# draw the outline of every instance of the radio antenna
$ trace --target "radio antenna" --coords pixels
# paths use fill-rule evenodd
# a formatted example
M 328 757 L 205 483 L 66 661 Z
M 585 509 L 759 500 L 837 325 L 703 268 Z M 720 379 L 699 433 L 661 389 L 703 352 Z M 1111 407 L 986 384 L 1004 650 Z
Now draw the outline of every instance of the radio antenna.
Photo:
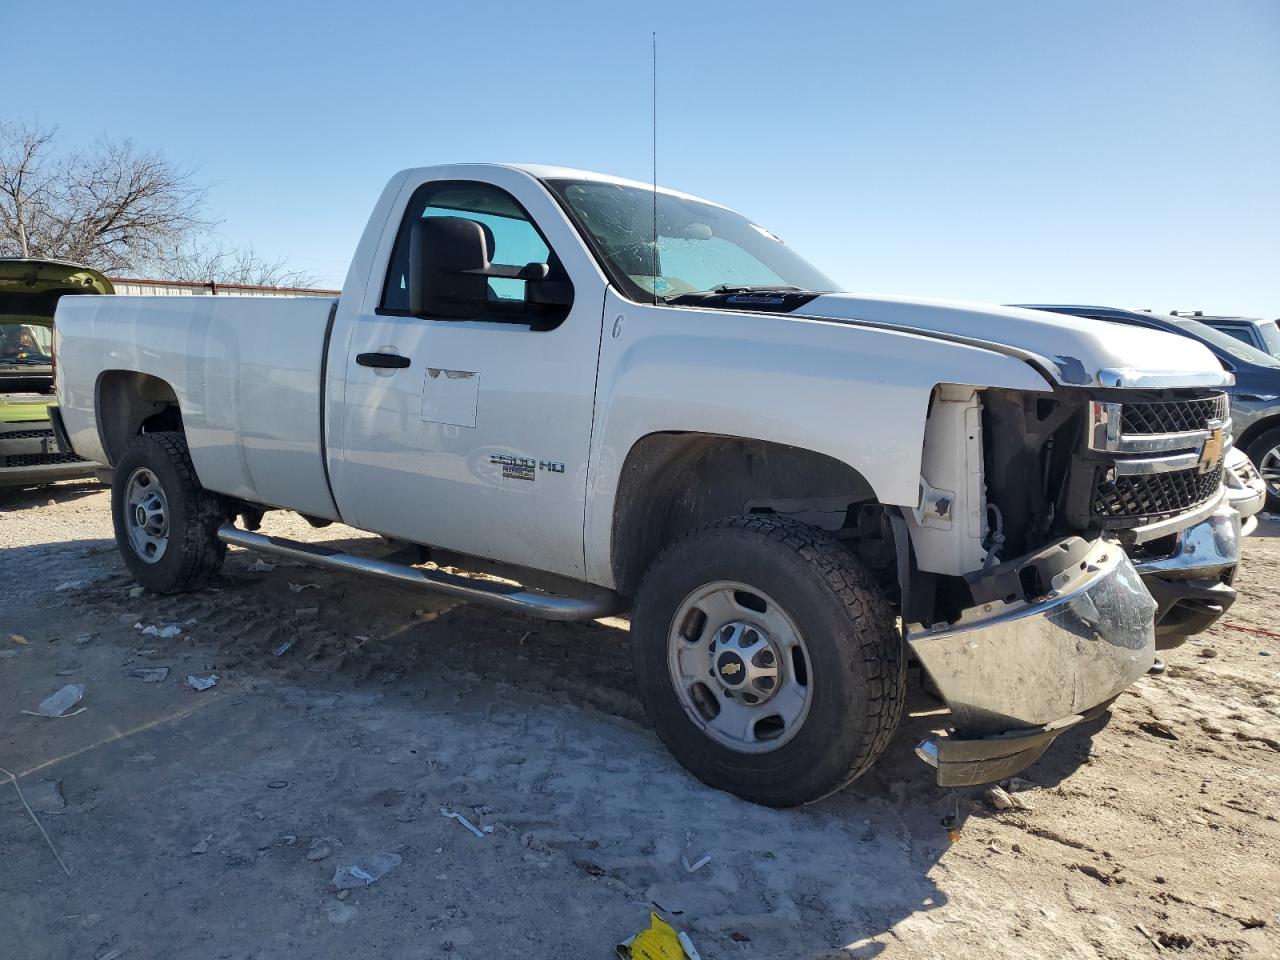
M 657 212 L 658 196 L 657 173 L 657 50 L 656 31 L 651 34 L 652 80 L 652 118 L 651 135 L 652 157 L 652 244 L 651 250 L 653 281 L 653 304 L 657 306 L 658 300 L 657 290 L 659 266 Z

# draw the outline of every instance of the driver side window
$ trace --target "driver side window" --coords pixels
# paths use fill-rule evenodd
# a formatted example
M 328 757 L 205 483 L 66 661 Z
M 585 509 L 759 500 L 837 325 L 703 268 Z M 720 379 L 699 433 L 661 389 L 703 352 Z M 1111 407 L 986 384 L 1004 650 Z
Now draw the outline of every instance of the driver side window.
M 532 263 L 549 263 L 553 278 L 562 269 L 538 229 L 516 200 L 504 191 L 488 184 L 464 182 L 436 182 L 421 186 L 411 198 L 400 226 L 391 258 L 381 304 L 382 312 L 407 313 L 409 308 L 408 276 L 410 231 L 417 220 L 435 217 L 461 217 L 482 224 L 488 243 L 489 260 L 495 264 L 522 266 Z M 527 313 L 526 280 L 492 277 L 488 281 L 488 293 L 491 306 L 489 319 L 519 319 Z

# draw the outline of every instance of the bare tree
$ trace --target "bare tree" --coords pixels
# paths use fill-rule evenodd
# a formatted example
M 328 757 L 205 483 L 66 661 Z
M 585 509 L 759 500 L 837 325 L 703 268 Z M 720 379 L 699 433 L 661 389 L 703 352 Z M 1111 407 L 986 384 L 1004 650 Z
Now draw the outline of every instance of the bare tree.
M 46 148 L 54 135 L 54 129 L 42 130 L 24 125 L 10 122 L 0 124 L 0 245 L 13 248 L 18 256 L 31 257 L 33 240 L 38 247 L 43 245 L 49 225 L 46 213 L 52 204 L 55 182 L 44 163 Z
M 158 152 L 142 152 L 129 141 L 99 141 L 92 149 L 54 157 L 49 150 L 57 130 L 10 122 L 0 124 L 0 245 L 21 256 L 65 259 L 90 264 L 103 271 L 138 270 L 167 259 L 185 239 L 212 226 L 203 213 L 205 189 L 193 184 L 191 172 L 177 167 Z
M 235 284 L 280 287 L 310 288 L 316 286 L 317 278 L 308 272 L 288 269 L 286 259 L 268 260 L 259 256 L 251 246 L 246 248 L 230 248 L 216 242 L 204 240 L 187 244 L 174 256 L 160 266 L 159 271 L 167 278 L 194 283 Z
M 57 129 L 15 122 L 0 122 L 0 255 L 64 259 L 92 266 L 106 273 L 145 273 L 194 282 L 240 283 L 276 286 L 315 286 L 315 278 L 305 272 L 287 269 L 285 260 L 270 261 L 258 256 L 252 247 L 240 249 L 225 246 L 212 237 L 214 222 L 205 215 L 206 189 L 194 183 L 192 171 L 177 167 L 158 151 L 143 152 L 130 141 L 99 140 L 90 150 L 57 155 L 52 148 Z

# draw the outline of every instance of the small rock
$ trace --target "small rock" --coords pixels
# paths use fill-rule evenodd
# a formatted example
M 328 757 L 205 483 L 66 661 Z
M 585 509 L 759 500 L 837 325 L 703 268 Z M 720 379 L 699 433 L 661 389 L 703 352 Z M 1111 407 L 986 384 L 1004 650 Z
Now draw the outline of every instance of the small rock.
M 205 854 L 208 850 L 212 835 L 209 835 L 196 842 L 191 849 L 191 853 L 197 855 Z
M 1199 656 L 1203 658 L 1215 658 L 1219 655 L 1215 648 L 1209 647 L 1199 650 Z
M 1022 854 L 1022 848 L 1020 844 L 1015 842 L 1011 844 L 1011 851 L 1016 854 Z
M 1138 724 L 1139 728 L 1151 735 L 1163 739 L 1175 741 L 1179 739 L 1178 735 L 1167 725 L 1158 721 L 1152 720 L 1140 721 Z
M 331 855 L 332 851 L 332 847 L 328 843 L 323 840 L 315 840 L 312 844 L 306 856 L 309 861 L 319 861 L 324 859 Z
M 188 675 L 186 679 L 189 686 L 196 691 L 204 691 L 210 689 L 216 685 L 219 677 L 215 674 L 211 674 L 207 676 L 202 676 Z
M 146 591 L 144 587 L 140 585 L 136 585 L 128 591 L 128 597 L 135 599 L 142 597 Z

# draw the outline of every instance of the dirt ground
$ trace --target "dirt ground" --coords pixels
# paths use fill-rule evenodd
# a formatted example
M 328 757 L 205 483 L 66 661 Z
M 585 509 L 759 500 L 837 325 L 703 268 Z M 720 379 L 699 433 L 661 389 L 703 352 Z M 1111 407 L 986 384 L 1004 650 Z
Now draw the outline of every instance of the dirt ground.
M 1168 674 L 1141 680 L 1097 723 L 1067 735 L 1015 785 L 1028 810 L 994 811 L 979 790 L 938 789 L 911 747 L 946 717 L 917 689 L 899 734 L 873 772 L 841 794 L 803 810 L 769 811 L 706 788 L 683 772 L 644 726 L 628 673 L 626 622 L 562 626 L 433 599 L 284 563 L 266 570 L 253 555 L 233 550 L 216 588 L 177 598 L 137 595 L 114 550 L 105 488 L 72 482 L 0 501 L 0 767 L 13 772 L 70 873 L 68 877 L 0 773 L 0 956 L 6 960 L 264 958 L 606 958 L 661 905 L 691 937 L 704 958 L 1085 958 L 1280 957 L 1280 624 L 1275 621 L 1280 521 L 1267 521 L 1247 544 L 1239 602 L 1211 633 L 1166 655 Z M 383 852 L 402 859 L 374 884 L 340 895 L 331 885 L 337 870 Z M 23 714 L 66 683 L 84 684 L 83 713 L 57 720 Z M 317 531 L 285 514 L 268 516 L 265 531 L 328 542 L 364 536 L 339 526 Z M 196 693 L 185 678 L 213 674 L 218 685 Z M 181 628 L 177 637 L 148 636 L 134 625 Z M 166 679 L 150 683 L 133 671 L 168 667 Z M 953 843 L 943 821 L 958 814 L 961 830 Z

